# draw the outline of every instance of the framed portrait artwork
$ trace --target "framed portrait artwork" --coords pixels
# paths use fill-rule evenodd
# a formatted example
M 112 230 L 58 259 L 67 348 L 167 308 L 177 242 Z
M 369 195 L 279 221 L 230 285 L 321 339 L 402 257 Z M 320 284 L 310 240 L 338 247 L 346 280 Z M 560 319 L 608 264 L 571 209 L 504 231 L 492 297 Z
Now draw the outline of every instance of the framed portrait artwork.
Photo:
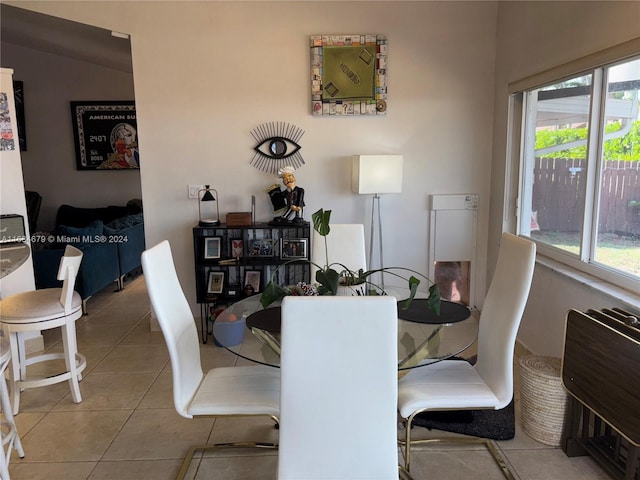
M 265 257 L 272 257 L 276 255 L 276 240 L 270 239 L 255 239 L 250 242 L 250 246 L 249 253 L 250 256 Z
M 224 272 L 216 271 L 209 272 L 209 277 L 207 285 L 207 294 L 219 294 L 223 292 L 224 278 Z
M 281 252 L 281 258 L 286 258 L 290 259 L 299 258 L 307 258 L 307 239 L 282 239 Z
M 80 102 L 72 101 L 70 105 L 71 110 L 76 157 L 76 162 L 78 170 L 127 170 L 140 168 L 140 158 L 138 146 L 136 114 L 135 103 L 131 101 L 90 101 Z
M 388 48 L 386 36 L 371 34 L 347 34 L 345 35 L 312 35 L 310 39 L 312 115 L 342 116 L 383 115 L 387 112 L 387 66 Z
M 246 270 L 245 275 L 244 286 L 250 285 L 253 289 L 253 293 L 259 293 L 261 290 L 260 285 L 261 287 L 261 271 L 257 270 Z
M 221 257 L 221 237 L 205 237 L 204 240 L 204 259 L 216 259 Z

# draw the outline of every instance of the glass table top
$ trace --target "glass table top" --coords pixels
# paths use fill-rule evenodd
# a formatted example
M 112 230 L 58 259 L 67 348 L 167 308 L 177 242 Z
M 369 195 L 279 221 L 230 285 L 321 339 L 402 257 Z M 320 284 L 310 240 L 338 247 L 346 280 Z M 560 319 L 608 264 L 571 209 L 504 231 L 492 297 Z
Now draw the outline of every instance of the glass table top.
M 478 327 L 477 316 L 464 305 L 446 301 L 442 301 L 440 318 L 426 308 L 426 300 L 414 298 L 408 310 L 398 307 L 398 369 L 402 371 L 432 363 L 455 356 L 470 346 L 477 339 Z M 265 310 L 260 303 L 260 295 L 254 295 L 231 305 L 218 316 L 213 324 L 213 333 L 216 344 L 222 346 L 237 355 L 253 362 L 278 367 L 280 363 L 280 307 L 276 303 Z

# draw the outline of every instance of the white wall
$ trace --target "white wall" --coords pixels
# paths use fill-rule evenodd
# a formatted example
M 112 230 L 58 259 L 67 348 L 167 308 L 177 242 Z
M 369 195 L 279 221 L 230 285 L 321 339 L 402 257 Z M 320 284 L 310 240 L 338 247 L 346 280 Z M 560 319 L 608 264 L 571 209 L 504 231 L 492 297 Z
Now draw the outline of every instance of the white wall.
M 82 171 L 77 169 L 69 101 L 102 100 L 134 100 L 133 75 L 108 68 L 3 42 L 2 47 L 2 66 L 14 68 L 14 79 L 24 81 L 25 97 L 25 118 L 27 138 L 27 150 L 22 153 L 24 179 L 26 189 L 37 191 L 43 198 L 38 224 L 38 231 L 53 231 L 57 209 L 63 203 L 79 207 L 100 207 L 110 205 L 124 205 L 129 199 L 141 197 L 140 174 L 139 170 L 113 171 Z
M 221 213 L 248 210 L 251 194 L 257 197 L 257 220 L 268 220 L 272 215 L 264 189 L 277 179 L 248 165 L 254 144 L 249 131 L 267 121 L 287 121 L 306 131 L 300 142 L 306 165 L 297 172 L 298 183 L 306 189 L 306 217 L 320 207 L 334 210 L 334 222 L 368 222 L 370 198 L 351 194 L 349 156 L 358 153 L 403 153 L 405 164 L 403 194 L 386 196 L 381 200 L 385 222 L 386 264 L 408 266 L 427 273 L 428 195 L 436 193 L 480 193 L 479 270 L 484 271 L 488 215 L 489 176 L 492 134 L 496 6 L 495 2 L 335 2 L 125 2 L 6 2 L 64 18 L 131 34 L 140 148 L 144 154 L 141 175 L 148 246 L 166 238 L 171 242 L 179 277 L 193 307 L 195 296 L 191 229 L 197 220 L 197 203 L 187 199 L 187 184 L 211 183 L 219 192 Z M 317 118 L 310 115 L 309 35 L 329 33 L 384 33 L 389 39 L 389 111 L 384 118 Z
M 498 13 L 493 161 L 491 167 L 491 196 L 489 265 L 494 265 L 497 254 L 497 243 L 504 220 L 507 224 L 513 217 L 503 219 L 503 197 L 506 161 L 505 157 L 507 132 L 507 84 L 586 55 L 640 36 L 640 2 L 596 2 L 499 2 Z M 620 306 L 628 307 L 617 298 L 600 294 L 590 287 L 543 266 L 537 265 L 528 304 L 522 322 L 518 338 L 530 350 L 539 354 L 561 356 L 566 312 L 571 308 L 581 309 Z

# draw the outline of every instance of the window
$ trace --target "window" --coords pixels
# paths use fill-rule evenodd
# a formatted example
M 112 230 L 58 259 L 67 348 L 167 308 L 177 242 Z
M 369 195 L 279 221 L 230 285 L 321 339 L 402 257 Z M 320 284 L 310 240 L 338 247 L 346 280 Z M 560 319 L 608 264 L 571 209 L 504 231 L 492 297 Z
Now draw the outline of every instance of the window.
M 540 252 L 622 286 L 638 291 L 640 284 L 640 57 L 602 66 L 542 87 L 522 91 L 521 167 L 518 208 L 518 232 L 537 241 Z

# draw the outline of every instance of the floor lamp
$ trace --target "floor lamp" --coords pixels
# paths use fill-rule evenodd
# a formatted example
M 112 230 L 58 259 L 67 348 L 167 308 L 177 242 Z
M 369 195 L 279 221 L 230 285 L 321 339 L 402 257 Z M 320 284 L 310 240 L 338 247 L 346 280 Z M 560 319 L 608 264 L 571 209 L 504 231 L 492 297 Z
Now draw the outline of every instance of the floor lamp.
M 373 194 L 372 202 L 370 243 L 369 247 L 368 268 L 373 270 L 373 247 L 376 232 L 378 237 L 380 268 L 384 268 L 383 252 L 382 223 L 380 209 L 380 193 L 402 193 L 403 155 L 353 155 L 352 160 L 352 192 L 360 194 Z M 384 276 L 381 272 L 381 286 L 384 291 Z M 376 230 L 376 213 L 377 215 L 377 233 Z

